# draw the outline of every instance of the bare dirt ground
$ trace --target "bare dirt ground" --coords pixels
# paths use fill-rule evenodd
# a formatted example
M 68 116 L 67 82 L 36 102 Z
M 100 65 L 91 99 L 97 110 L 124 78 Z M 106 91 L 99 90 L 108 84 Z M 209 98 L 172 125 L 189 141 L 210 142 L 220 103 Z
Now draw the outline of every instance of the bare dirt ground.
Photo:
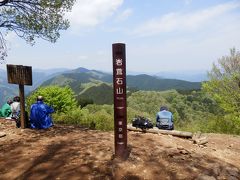
M 195 179 L 210 180 L 219 179 L 235 180 L 240 179 L 240 136 L 213 134 L 208 134 L 208 138 L 209 142 L 204 146 L 198 146 L 188 139 L 179 138 L 174 136 L 136 132 L 128 132 L 128 137 L 129 157 L 125 161 L 121 161 L 114 158 L 114 139 L 113 132 L 102 132 L 78 127 L 57 125 L 47 130 L 17 129 L 13 122 L 0 119 L 0 132 L 4 132 L 6 136 L 0 138 L 0 180 L 20 179 L 27 180 L 32 179 L 36 180 L 45 179 L 62 179 L 66 180 L 77 179 L 120 179 L 124 180 L 129 179 L 135 180 L 142 179 Z

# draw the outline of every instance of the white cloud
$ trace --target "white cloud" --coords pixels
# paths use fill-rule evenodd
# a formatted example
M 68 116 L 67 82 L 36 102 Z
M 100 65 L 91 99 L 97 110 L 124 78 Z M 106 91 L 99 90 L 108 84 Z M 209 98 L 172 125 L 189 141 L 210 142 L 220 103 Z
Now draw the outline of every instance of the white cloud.
M 77 58 L 77 59 L 82 60 L 87 60 L 88 58 L 88 56 L 84 55 L 79 55 Z
M 86 0 L 77 0 L 75 5 L 70 13 L 66 14 L 66 17 L 70 20 L 71 26 L 75 29 L 79 29 L 85 27 L 93 27 L 104 21 L 104 20 L 110 16 L 122 5 L 123 1 L 124 0 L 90 0 L 92 1 Z
M 6 41 L 10 41 L 11 42 L 15 40 L 17 36 L 16 33 L 12 32 L 8 32 L 10 33 L 7 33 L 6 37 Z
M 106 55 L 106 52 L 103 50 L 98 50 L 96 53 L 97 55 L 102 56 Z
M 184 2 L 187 6 L 188 5 L 193 1 L 191 0 L 184 0 Z
M 229 3 L 221 4 L 216 6 L 205 9 L 190 13 L 172 13 L 166 14 L 161 17 L 156 19 L 152 19 L 144 23 L 138 27 L 132 32 L 135 34 L 141 36 L 149 36 L 161 33 L 165 33 L 177 31 L 191 31 L 196 30 L 203 27 L 207 24 L 211 23 L 218 18 L 235 9 L 240 7 L 240 3 L 237 3 L 231 2 Z
M 20 46 L 19 42 L 17 41 L 17 37 L 16 33 L 11 31 L 12 32 L 8 32 L 5 37 L 7 47 L 10 51 L 11 48 L 19 48 Z
M 118 21 L 122 21 L 126 20 L 130 15 L 131 17 L 131 15 L 133 12 L 133 10 L 129 8 L 129 9 L 124 10 L 121 14 L 119 14 L 116 20 Z
M 171 37 L 166 40 L 162 41 L 161 40 L 152 42 L 149 44 L 146 43 L 136 44 L 128 49 L 128 59 L 138 59 L 139 63 L 137 67 L 138 67 L 138 71 L 153 72 L 179 70 L 183 72 L 186 70 L 197 70 L 204 69 L 206 70 L 211 68 L 214 61 L 223 56 L 229 54 L 229 49 L 233 47 L 240 48 L 240 38 L 239 33 L 240 25 L 239 21 L 240 17 L 239 17 L 229 19 L 227 16 L 222 22 L 224 27 L 214 29 L 202 34 L 198 33 L 193 35 L 187 36 L 180 36 L 172 38 Z M 131 69 L 136 69 L 136 62 L 132 61 L 128 61 L 128 67 Z

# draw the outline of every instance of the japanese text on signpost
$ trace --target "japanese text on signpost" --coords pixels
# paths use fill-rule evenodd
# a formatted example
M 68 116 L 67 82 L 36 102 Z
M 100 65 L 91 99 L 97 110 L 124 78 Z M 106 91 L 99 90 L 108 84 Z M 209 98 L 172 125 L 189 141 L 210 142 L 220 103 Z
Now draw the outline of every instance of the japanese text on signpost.
M 126 91 L 126 65 L 125 44 L 119 43 L 117 43 L 112 45 L 113 51 L 113 82 L 114 90 L 113 88 L 114 94 L 114 113 L 115 145 L 115 155 L 121 157 L 122 157 L 126 154 L 127 148 L 127 118 Z

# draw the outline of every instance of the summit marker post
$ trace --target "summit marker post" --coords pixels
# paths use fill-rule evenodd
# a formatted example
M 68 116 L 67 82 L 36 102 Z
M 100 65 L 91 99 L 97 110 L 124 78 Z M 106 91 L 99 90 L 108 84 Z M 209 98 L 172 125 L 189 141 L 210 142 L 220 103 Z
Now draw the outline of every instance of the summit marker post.
M 113 68 L 113 81 L 114 109 L 114 133 L 115 143 L 114 141 L 115 149 L 115 156 L 119 158 L 124 159 L 127 155 L 127 111 L 126 90 L 126 61 L 125 44 L 121 43 L 112 44 Z

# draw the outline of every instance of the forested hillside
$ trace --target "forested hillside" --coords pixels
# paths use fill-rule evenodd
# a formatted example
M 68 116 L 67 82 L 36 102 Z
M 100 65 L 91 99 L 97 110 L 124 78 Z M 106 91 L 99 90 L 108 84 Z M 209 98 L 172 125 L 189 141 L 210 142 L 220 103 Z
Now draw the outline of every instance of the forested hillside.
M 239 134 L 240 127 L 237 123 L 225 118 L 225 112 L 211 97 L 204 92 L 200 91 L 183 91 L 169 90 L 167 91 L 136 91 L 128 94 L 127 105 L 128 103 L 128 122 L 130 123 L 135 116 L 143 116 L 149 118 L 154 124 L 156 114 L 161 106 L 165 105 L 173 112 L 175 128 L 179 130 L 211 132 L 226 133 L 232 133 Z M 89 96 L 94 101 L 89 101 L 89 99 L 80 98 L 72 93 L 66 93 L 64 89 L 62 89 L 67 87 L 52 86 L 42 87 L 35 92 L 32 96 L 28 97 L 28 107 L 35 101 L 36 95 L 40 94 L 46 97 L 46 103 L 54 105 L 56 112 L 54 115 L 55 122 L 69 124 L 75 124 L 102 130 L 113 130 L 113 105 L 106 101 L 112 98 L 105 95 L 107 91 L 111 92 L 111 90 L 107 84 L 100 84 L 96 85 L 84 84 L 87 86 L 85 90 L 88 92 Z M 102 101 L 106 98 L 105 104 L 101 105 L 103 103 L 95 103 L 93 96 L 100 100 L 99 96 L 103 98 Z M 72 105 L 67 99 L 76 99 L 78 103 L 78 106 Z M 69 110 L 62 112 L 58 109 L 62 107 L 62 103 L 65 103 L 64 107 Z M 93 88 L 100 88 L 103 90 L 99 90 L 99 94 L 95 94 L 95 91 L 91 92 Z M 72 97 L 66 98 L 67 94 L 72 94 Z M 61 90 L 64 94 L 60 93 L 56 88 Z M 64 102 L 60 100 L 64 98 Z M 69 91 L 68 87 L 67 91 Z
M 68 85 L 83 102 L 83 104 L 91 102 L 98 104 L 112 104 L 112 75 L 108 73 L 103 72 L 94 70 L 89 70 L 81 67 L 73 70 L 61 69 L 37 70 L 33 70 L 33 86 L 25 86 L 25 91 L 26 95 L 41 85 L 41 86 L 56 85 L 60 86 L 64 86 Z M 153 90 L 160 91 L 172 89 L 186 90 L 201 89 L 201 82 L 190 82 L 181 80 L 173 79 L 163 79 L 156 76 L 144 75 L 128 75 L 127 78 L 128 92 L 130 93 L 136 90 Z M 6 102 L 7 99 L 12 97 L 18 94 L 18 87 L 15 85 L 8 84 L 7 79 L 7 72 L 1 69 L 0 74 L 0 93 L 1 98 L 0 105 Z M 101 96 L 97 96 L 97 94 L 101 94 Z
M 201 83 L 199 82 L 190 82 L 181 80 L 173 79 L 160 79 L 162 78 L 142 74 L 144 75 L 127 75 L 127 86 L 131 88 L 135 88 L 141 90 L 154 90 L 159 91 L 172 89 L 187 90 L 200 89 L 201 87 Z M 43 86 L 52 85 L 61 85 L 59 86 L 69 85 L 77 94 L 80 92 L 81 88 L 80 89 L 82 83 L 88 83 L 93 81 L 96 80 L 108 83 L 112 83 L 112 75 L 107 73 L 99 72 L 101 71 L 89 70 L 85 70 L 87 69 L 82 70 L 82 67 L 81 69 L 77 69 L 70 72 L 59 75 L 52 78 L 46 81 L 42 84 Z
M 0 106 L 1 106 L 10 98 L 11 98 L 17 94 L 18 94 L 18 86 L 10 84 L 8 84 L 7 80 L 7 76 L 5 71 L 1 70 L 0 71 Z
M 215 64 L 209 74 L 210 81 L 203 83 L 203 89 L 201 89 L 201 83 L 197 83 L 173 79 L 162 79 L 158 77 L 146 75 L 127 75 L 127 87 L 128 123 L 136 116 L 143 116 L 149 118 L 155 123 L 155 116 L 161 106 L 165 105 L 173 112 L 175 128 L 181 130 L 226 133 L 240 134 L 239 111 L 239 72 L 236 67 L 230 67 L 225 64 L 222 69 L 226 68 L 226 72 L 219 76 L 220 71 Z M 54 116 L 55 121 L 61 123 L 82 125 L 96 129 L 105 130 L 113 130 L 113 100 L 112 75 L 107 73 L 81 68 L 80 68 L 56 75 L 46 81 L 32 94 L 27 98 L 28 107 L 35 101 L 37 93 L 45 96 L 49 105 L 54 105 L 56 110 Z M 235 57 L 238 61 L 239 55 L 236 51 L 232 50 L 231 58 L 225 57 L 221 60 L 228 60 L 227 63 Z M 11 88 L 5 87 L 1 84 L 3 90 L 1 99 L 7 97 L 6 93 L 11 92 Z M 72 99 L 69 103 L 63 96 L 72 96 L 66 99 Z M 58 107 L 65 108 L 65 111 L 58 110 Z M 234 68 L 234 72 L 228 69 Z M 65 91 L 64 95 L 60 93 Z
M 209 73 L 210 81 L 203 83 L 203 89 L 200 89 L 200 84 L 176 80 L 167 80 L 145 75 L 127 76 L 127 82 L 128 90 L 127 90 L 128 122 L 130 123 L 135 116 L 143 116 L 149 118 L 155 123 L 156 114 L 161 106 L 167 106 L 171 112 L 173 112 L 175 128 L 179 130 L 211 132 L 240 134 L 239 103 L 240 94 L 239 83 L 239 68 L 236 68 L 236 62 L 239 62 L 240 53 L 232 49 L 230 56 L 223 57 L 219 61 L 219 66 L 215 65 Z M 57 110 L 54 118 L 58 123 L 76 124 L 102 130 L 113 130 L 113 115 L 111 75 L 96 71 L 91 71 L 84 69 L 78 69 L 73 72 L 62 74 L 55 77 L 47 81 L 39 88 L 39 92 L 35 91 L 35 96 L 41 92 L 46 92 L 42 96 L 48 96 L 49 100 L 49 104 L 53 104 L 50 99 L 58 99 L 54 104 L 59 104 L 61 100 L 61 93 L 58 94 L 59 98 L 51 97 L 56 95 L 56 88 L 67 88 L 67 92 L 70 88 L 73 93 L 64 93 L 72 95 L 70 99 L 74 99 L 79 106 L 65 106 L 72 111 L 63 112 Z M 31 95 L 28 102 L 29 104 L 33 102 L 35 98 Z M 43 91 L 40 89 L 47 89 Z
M 86 104 L 86 102 L 98 104 L 113 104 L 112 76 L 111 74 L 105 73 L 98 71 L 92 70 L 88 70 L 83 68 L 79 68 L 72 71 L 58 75 L 44 82 L 42 86 L 56 85 L 61 86 L 69 86 L 74 91 L 76 95 L 78 100 L 80 100 L 82 105 Z M 171 79 L 161 79 L 157 77 L 146 75 L 138 75 L 134 76 L 128 74 L 127 79 L 128 95 L 137 90 L 147 90 L 160 91 L 174 89 L 182 90 L 186 90 L 201 89 L 201 83 L 197 82 L 191 82 L 179 80 Z
M 147 75 L 139 75 L 135 76 L 127 76 L 127 85 L 130 87 L 134 87 L 141 90 L 151 90 L 160 91 L 172 89 L 183 90 L 187 90 L 200 89 L 201 87 L 201 83 L 197 82 L 192 82 L 174 79 L 162 79 L 160 78 Z
M 0 85 L 0 100 L 1 98 L 0 106 L 1 106 L 5 103 L 6 103 L 8 99 L 10 99 L 14 96 L 18 94 L 18 87 L 13 85 L 12 86 L 8 86 Z

